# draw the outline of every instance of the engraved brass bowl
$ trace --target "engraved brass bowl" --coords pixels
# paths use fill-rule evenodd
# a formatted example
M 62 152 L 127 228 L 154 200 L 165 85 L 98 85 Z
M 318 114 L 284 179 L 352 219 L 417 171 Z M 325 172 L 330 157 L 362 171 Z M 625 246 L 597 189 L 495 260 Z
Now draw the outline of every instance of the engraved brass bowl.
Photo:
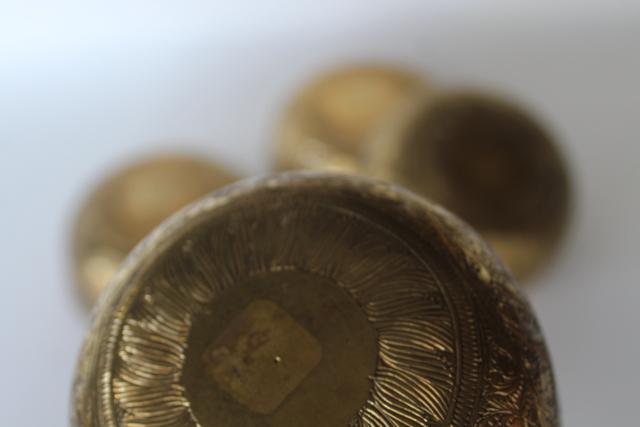
M 80 360 L 74 389 L 75 427 L 155 426 L 301 426 L 312 427 L 343 426 L 559 426 L 552 371 L 542 335 L 528 303 L 515 287 L 513 278 L 472 230 L 446 211 L 390 184 L 353 177 L 300 173 L 238 183 L 196 202 L 172 217 L 143 241 L 127 259 L 102 299 Z
M 178 154 L 165 154 L 148 157 L 125 166 L 102 181 L 85 200 L 76 217 L 73 235 L 73 265 L 78 289 L 88 306 L 92 307 L 122 261 L 138 242 L 165 219 L 189 203 L 219 188 L 236 180 L 235 176 L 220 166 L 204 159 Z

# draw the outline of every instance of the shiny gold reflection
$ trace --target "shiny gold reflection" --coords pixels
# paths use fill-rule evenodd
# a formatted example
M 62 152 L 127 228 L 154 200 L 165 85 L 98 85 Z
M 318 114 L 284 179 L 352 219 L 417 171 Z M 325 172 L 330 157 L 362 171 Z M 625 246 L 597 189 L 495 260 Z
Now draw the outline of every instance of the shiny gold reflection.
M 77 216 L 73 241 L 73 261 L 77 284 L 82 295 L 88 304 L 93 305 L 121 262 L 137 243 L 166 218 L 187 204 L 218 188 L 236 180 L 235 176 L 221 167 L 201 159 L 182 155 L 160 155 L 137 162 L 117 171 L 106 179 L 89 195 Z
M 412 98 L 426 90 L 426 85 L 421 79 L 410 73 L 392 68 L 377 66 L 363 66 L 343 69 L 332 73 L 310 84 L 293 102 L 284 115 L 278 133 L 275 157 L 277 168 L 281 170 L 296 169 L 326 169 L 351 173 L 360 172 L 360 159 L 366 146 L 382 124 L 405 106 Z
M 528 303 L 515 288 L 513 278 L 474 232 L 446 211 L 395 186 L 364 178 L 318 174 L 291 174 L 238 184 L 233 191 L 209 195 L 175 217 L 170 227 L 161 225 L 146 246 L 133 253 L 106 293 L 80 359 L 74 391 L 75 427 L 158 426 L 224 427 L 469 426 L 507 426 L 556 427 L 560 425 L 552 370 L 543 337 Z

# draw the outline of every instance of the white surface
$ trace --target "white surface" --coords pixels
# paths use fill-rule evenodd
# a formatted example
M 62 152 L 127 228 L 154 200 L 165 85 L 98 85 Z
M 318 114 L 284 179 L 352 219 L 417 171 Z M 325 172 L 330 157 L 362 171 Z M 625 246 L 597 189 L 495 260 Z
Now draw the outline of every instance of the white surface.
M 68 272 L 68 230 L 75 207 L 88 186 L 113 165 L 151 148 L 187 146 L 233 164 L 245 174 L 267 171 L 272 130 L 279 111 L 296 86 L 320 70 L 345 61 L 378 59 L 403 63 L 430 74 L 440 82 L 490 85 L 525 101 L 547 119 L 563 143 L 573 166 L 578 195 L 573 228 L 561 257 L 528 289 L 544 329 L 553 355 L 566 426 L 636 426 L 640 367 L 639 255 L 640 113 L 640 9 L 636 3 L 554 2 L 427 2 L 423 1 L 225 2 L 217 6 L 186 2 L 106 2 L 101 6 L 70 2 L 51 4 L 0 4 L 0 269 L 2 276 L 0 307 L 0 426 L 67 426 L 72 369 L 88 319 L 74 298 Z

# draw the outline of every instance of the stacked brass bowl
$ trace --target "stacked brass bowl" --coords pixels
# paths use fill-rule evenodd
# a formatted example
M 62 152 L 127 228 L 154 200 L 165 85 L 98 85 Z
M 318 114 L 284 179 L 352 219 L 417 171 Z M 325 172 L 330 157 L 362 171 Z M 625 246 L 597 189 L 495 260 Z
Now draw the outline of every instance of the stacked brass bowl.
M 500 97 L 473 90 L 438 88 L 405 71 L 377 66 L 364 66 L 338 70 L 313 82 L 298 95 L 285 114 L 279 129 L 275 154 L 275 164 L 279 170 L 306 169 L 337 171 L 374 177 L 399 184 L 447 208 L 474 226 L 519 278 L 527 278 L 547 261 L 557 245 L 565 228 L 570 205 L 570 189 L 566 165 L 558 147 L 543 126 L 522 108 Z
M 222 167 L 192 159 L 161 158 L 124 169 L 93 194 L 79 215 L 74 258 L 79 283 L 91 302 L 105 286 L 79 363 L 74 390 L 74 425 L 80 427 L 159 426 L 272 426 L 349 427 L 472 426 L 551 427 L 560 425 L 551 364 L 537 321 L 510 271 L 524 278 L 540 266 L 559 241 L 569 208 L 569 182 L 562 158 L 548 133 L 522 109 L 495 97 L 472 92 L 437 89 L 415 75 L 383 67 L 356 67 L 335 72 L 306 87 L 285 112 L 277 137 L 275 160 L 278 170 L 309 169 L 239 182 L 204 196 L 235 178 Z M 477 233 L 445 208 L 471 223 L 506 262 L 507 268 Z M 199 199 L 157 226 L 162 219 L 194 199 Z M 121 259 L 145 235 L 125 261 Z

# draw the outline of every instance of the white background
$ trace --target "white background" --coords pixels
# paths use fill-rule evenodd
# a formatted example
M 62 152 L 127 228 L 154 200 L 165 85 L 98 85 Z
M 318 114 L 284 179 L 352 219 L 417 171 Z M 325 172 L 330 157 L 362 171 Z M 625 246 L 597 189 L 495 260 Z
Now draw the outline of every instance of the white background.
M 519 98 L 546 120 L 561 141 L 572 164 L 577 193 L 573 225 L 565 247 L 553 265 L 526 287 L 548 337 L 559 385 L 565 426 L 632 426 L 638 424 L 640 295 L 638 246 L 640 207 L 640 8 L 638 3 L 571 1 L 504 2 L 496 1 L 322 1 L 221 2 L 110 1 L 98 6 L 86 2 L 0 3 L 0 426 L 67 426 L 70 383 L 77 352 L 89 318 L 75 298 L 69 273 L 68 234 L 75 208 L 89 187 L 113 166 L 158 147 L 188 149 L 233 164 L 243 175 L 267 172 L 274 126 L 283 105 L 299 85 L 327 67 L 346 62 L 373 60 L 398 62 L 430 75 L 439 84 L 487 85 Z

